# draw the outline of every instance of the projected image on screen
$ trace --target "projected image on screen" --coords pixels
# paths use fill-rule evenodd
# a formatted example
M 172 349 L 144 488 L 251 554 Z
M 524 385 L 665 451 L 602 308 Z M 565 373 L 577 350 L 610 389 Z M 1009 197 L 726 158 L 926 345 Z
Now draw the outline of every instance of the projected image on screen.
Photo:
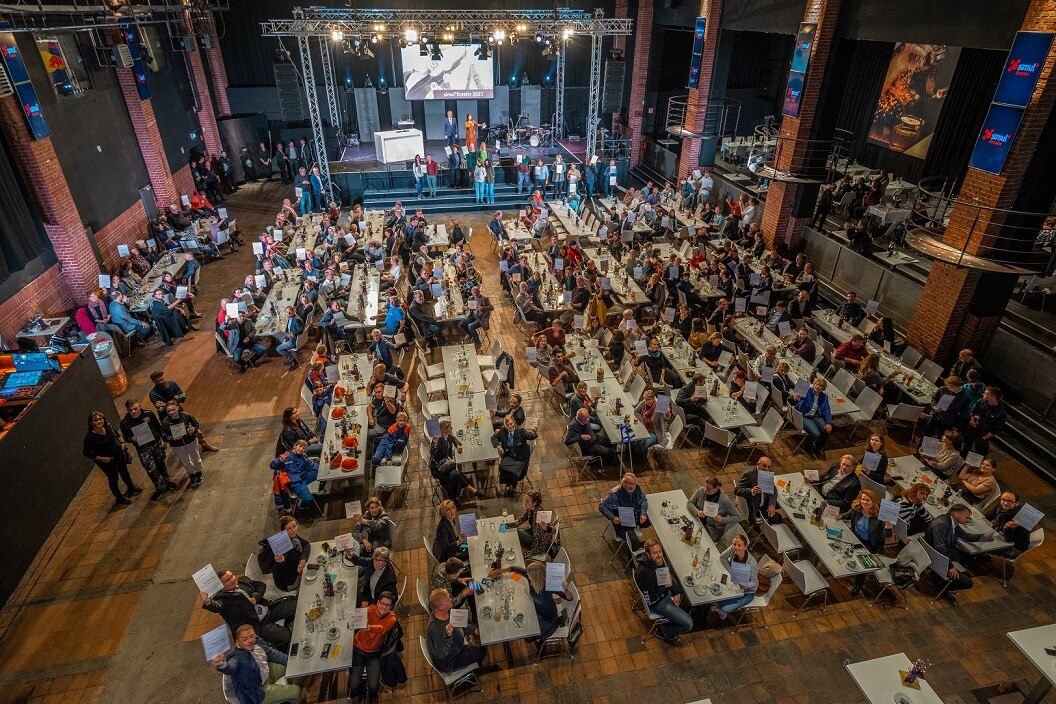
M 409 46 L 401 50 L 405 95 L 405 100 L 456 99 L 493 99 L 493 65 L 491 59 L 481 60 L 475 55 L 476 45 L 441 45 L 441 58 L 435 61 L 431 53 L 423 57 L 418 46 Z

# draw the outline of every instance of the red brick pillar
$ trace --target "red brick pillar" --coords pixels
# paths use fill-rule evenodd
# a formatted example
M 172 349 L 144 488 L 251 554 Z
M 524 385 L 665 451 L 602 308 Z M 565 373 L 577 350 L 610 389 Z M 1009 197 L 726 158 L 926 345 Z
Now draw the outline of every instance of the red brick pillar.
M 29 133 L 19 100 L 15 95 L 0 99 L 0 124 L 18 167 L 35 202 L 46 233 L 59 262 L 69 298 L 78 303 L 84 303 L 88 293 L 96 289 L 100 267 L 82 220 L 50 138 L 34 140 Z
M 614 19 L 627 19 L 629 10 L 629 0 L 616 0 L 614 11 Z M 626 52 L 626 36 L 622 35 L 617 35 L 613 37 L 613 43 L 612 47 L 614 51 Z M 612 113 L 612 123 L 614 130 L 621 120 L 621 112 Z
M 119 83 L 147 171 L 159 210 L 163 210 L 171 204 L 179 202 L 180 193 L 175 185 L 150 98 L 141 100 L 133 70 L 116 67 L 116 72 Z
M 808 0 L 803 21 L 817 24 L 808 70 L 803 88 L 798 117 L 782 116 L 777 152 L 773 160 L 778 171 L 799 172 L 803 166 L 806 157 L 829 54 L 832 46 L 842 0 Z M 786 251 L 793 251 L 810 216 L 794 218 L 793 209 L 802 184 L 772 181 L 768 190 L 760 226 L 769 247 L 776 241 L 783 243 Z
M 637 165 L 640 161 L 642 145 L 642 130 L 646 88 L 648 79 L 649 58 L 653 28 L 653 0 L 639 0 L 638 17 L 635 23 L 635 40 L 629 106 L 628 126 L 629 138 L 629 168 Z
M 227 92 L 228 80 L 212 11 L 206 11 L 201 25 L 209 39 L 210 47 L 203 50 L 207 60 L 212 92 L 220 116 L 226 116 L 232 114 Z
M 214 111 L 210 90 L 201 56 L 196 43 L 194 49 L 188 53 L 190 75 L 189 77 L 197 93 L 199 106 L 198 116 L 207 153 L 218 154 L 222 147 Z
M 684 129 L 697 134 L 703 131 L 710 95 L 715 60 L 718 46 L 723 0 L 701 0 L 699 15 L 707 18 L 707 22 L 697 88 L 689 90 L 687 109 L 684 121 Z M 678 168 L 678 177 L 683 178 L 699 167 L 701 144 L 699 139 L 683 139 Z
M 985 259 L 991 253 L 996 259 L 1008 258 L 1006 251 L 1018 236 L 1033 238 L 1034 232 L 1023 229 L 1003 228 L 1007 215 L 1022 185 L 1042 131 L 1056 103 L 1056 77 L 1053 72 L 1056 61 L 1056 46 L 1052 46 L 1043 63 L 1035 89 L 1026 109 L 1018 132 L 1001 173 L 996 175 L 968 167 L 959 196 L 959 201 L 952 210 L 943 238 L 944 243 Z M 959 349 L 976 345 L 984 340 L 988 332 L 999 323 L 1012 289 L 1010 285 L 989 285 L 994 276 L 972 272 L 937 261 L 932 267 L 907 334 L 907 341 L 939 362 L 949 361 Z M 1056 0 L 1032 0 L 1021 26 L 1022 31 L 1056 32 Z M 971 302 L 965 305 L 948 305 L 951 299 Z

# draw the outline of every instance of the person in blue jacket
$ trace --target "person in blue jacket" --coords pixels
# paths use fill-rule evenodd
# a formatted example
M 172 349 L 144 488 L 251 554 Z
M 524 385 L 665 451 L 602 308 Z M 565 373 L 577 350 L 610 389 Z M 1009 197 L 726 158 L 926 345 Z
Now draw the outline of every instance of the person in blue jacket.
M 285 676 L 288 656 L 262 640 L 258 642 L 254 627 L 250 624 L 244 624 L 238 628 L 235 634 L 235 647 L 230 653 L 215 655 L 211 661 L 221 673 L 230 678 L 239 704 L 265 704 L 269 702 L 299 702 L 301 694 L 300 687 L 292 684 L 279 684 L 279 680 Z
M 313 498 L 309 485 L 317 480 L 319 467 L 317 463 L 306 455 L 308 444 L 305 440 L 297 440 L 283 462 L 283 467 L 289 478 L 289 487 L 304 503 L 312 504 Z
M 828 384 L 824 378 L 818 377 L 802 397 L 793 394 L 793 400 L 797 401 L 795 408 L 803 415 L 804 430 L 810 437 L 808 441 L 808 449 L 815 454 L 820 454 L 823 450 L 832 431 L 832 416 L 828 396 L 825 390 Z

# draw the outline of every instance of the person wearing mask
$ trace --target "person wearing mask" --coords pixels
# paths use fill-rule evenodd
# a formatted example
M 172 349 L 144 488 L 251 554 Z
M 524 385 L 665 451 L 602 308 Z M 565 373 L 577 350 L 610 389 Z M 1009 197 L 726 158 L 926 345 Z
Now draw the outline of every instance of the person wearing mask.
M 693 627 L 693 619 L 681 605 L 686 596 L 682 585 L 666 561 L 660 542 L 654 538 L 648 538 L 643 545 L 644 558 L 636 569 L 634 576 L 635 582 L 642 595 L 649 612 L 663 617 L 666 621 L 658 627 L 657 634 L 660 639 L 669 644 L 675 644 L 681 634 L 691 631 Z M 664 573 L 659 570 L 666 567 Z
M 637 477 L 629 472 L 624 474 L 619 484 L 610 489 L 606 496 L 599 505 L 599 512 L 613 524 L 616 537 L 619 542 L 623 542 L 628 538 L 633 551 L 638 551 L 640 544 L 638 531 L 650 525 L 648 514 L 648 499 L 638 484 Z M 634 516 L 634 525 L 626 525 L 620 515 L 619 508 L 631 509 Z
M 83 455 L 95 462 L 97 467 L 106 475 L 108 485 L 117 505 L 127 505 L 131 503 L 131 498 L 142 493 L 142 489 L 135 484 L 128 471 L 128 460 L 127 451 L 118 435 L 102 412 L 94 411 L 89 414 L 87 431 L 83 443 Z M 119 489 L 118 477 L 125 483 L 126 491 L 123 495 Z
M 239 704 L 265 704 L 269 702 L 300 702 L 301 690 L 297 685 L 279 683 L 284 679 L 288 657 L 285 652 L 277 650 L 264 640 L 258 640 L 254 626 L 248 623 L 240 626 L 235 631 L 235 647 L 230 653 L 214 655 L 211 661 L 218 671 L 231 679 L 235 696 Z
M 729 613 L 745 607 L 752 602 L 759 587 L 758 572 L 758 563 L 748 550 L 748 539 L 744 534 L 738 533 L 732 537 L 729 547 L 720 554 L 720 561 L 724 569 L 732 574 L 734 563 L 747 566 L 748 572 L 747 579 L 741 582 L 734 581 L 734 584 L 742 589 L 742 594 L 713 604 L 711 610 L 716 613 L 720 620 L 725 620 Z
M 836 507 L 843 511 L 849 510 L 860 489 L 860 483 L 854 471 L 855 467 L 855 461 L 852 455 L 843 455 L 838 462 L 831 465 L 826 472 L 820 475 L 817 481 L 811 482 L 826 503 Z
M 871 553 L 876 554 L 881 552 L 893 526 L 890 522 L 881 522 L 878 517 L 880 506 L 880 498 L 875 491 L 869 489 L 861 490 L 848 509 L 841 514 L 841 519 L 849 523 L 853 533 Z M 865 573 L 860 573 L 855 577 L 851 595 L 856 596 L 860 593 L 865 581 Z
M 188 474 L 190 489 L 198 488 L 203 482 L 203 468 L 197 434 L 199 424 L 196 418 L 182 411 L 180 405 L 175 401 L 170 401 L 165 407 L 165 412 L 160 418 L 161 435 L 163 443 L 171 448 Z
M 717 543 L 729 544 L 731 537 L 737 533 L 742 518 L 730 496 L 722 492 L 721 481 L 714 475 L 705 480 L 704 485 L 697 489 L 689 501 L 689 506 L 705 526 L 712 540 Z M 707 508 L 714 508 L 710 512 Z
M 157 502 L 166 491 L 177 489 L 178 485 L 169 478 L 166 465 L 165 449 L 163 445 L 160 422 L 152 410 L 142 408 L 139 401 L 128 399 L 125 403 L 126 413 L 120 424 L 121 434 L 123 441 L 135 445 L 141 464 L 156 487 L 150 498 Z
M 286 532 L 291 542 L 291 548 L 282 554 L 275 555 L 267 537 L 258 542 L 260 549 L 257 554 L 258 561 L 261 571 L 265 574 L 271 574 L 277 588 L 286 592 L 297 591 L 300 585 L 301 578 L 311 552 L 311 543 L 299 535 L 299 525 L 295 518 L 287 515 L 279 518 L 279 529 Z

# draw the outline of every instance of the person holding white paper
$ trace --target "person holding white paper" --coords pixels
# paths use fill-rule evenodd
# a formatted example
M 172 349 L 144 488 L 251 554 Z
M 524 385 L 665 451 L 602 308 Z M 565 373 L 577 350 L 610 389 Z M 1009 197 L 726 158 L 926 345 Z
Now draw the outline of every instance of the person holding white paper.
M 546 563 L 532 560 L 525 569 L 517 566 L 508 566 L 492 572 L 489 577 L 494 579 L 502 574 L 518 574 L 529 577 L 529 591 L 536 613 L 540 629 L 540 635 L 524 638 L 525 642 L 533 643 L 547 640 L 562 624 L 562 617 L 558 611 L 556 599 L 571 601 L 574 597 L 567 578 L 561 581 L 561 591 L 546 589 Z
M 1016 519 L 1020 511 L 1020 504 L 1018 495 L 1012 491 L 1005 491 L 1000 495 L 999 502 L 985 514 L 994 530 L 1005 540 L 1013 545 L 992 553 L 1006 558 L 1013 559 L 1029 548 L 1031 531 L 1019 523 Z
M 389 651 L 389 646 L 395 647 L 395 642 L 398 637 L 397 619 L 393 610 L 396 598 L 391 591 L 380 592 L 377 602 L 367 607 L 367 626 L 358 630 L 354 637 L 354 647 L 349 679 L 349 700 L 359 697 L 360 702 L 365 695 L 367 704 L 376 704 L 380 701 L 379 688 L 381 677 L 381 659 L 383 653 Z M 363 689 L 363 675 L 366 670 L 366 690 Z
M 685 592 L 680 581 L 671 569 L 665 558 L 662 546 L 656 538 L 649 538 L 644 543 L 645 559 L 641 561 L 634 574 L 635 583 L 642 594 L 649 611 L 663 617 L 667 622 L 660 625 L 657 630 L 658 638 L 669 644 L 675 644 L 681 634 L 691 631 L 693 627 L 693 620 L 683 607 Z
M 296 597 L 286 596 L 270 600 L 265 597 L 266 584 L 243 575 L 238 578 L 230 569 L 218 574 L 223 590 L 214 594 L 200 593 L 201 608 L 219 615 L 236 635 L 242 625 L 249 624 L 269 643 L 283 650 L 288 650 L 292 634 L 288 624 L 296 612 Z M 257 605 L 268 606 L 263 619 L 257 609 Z
M 734 584 L 742 588 L 742 595 L 723 600 L 712 605 L 711 610 L 716 613 L 720 620 L 725 620 L 729 613 L 745 607 L 752 602 L 759 587 L 758 572 L 758 563 L 748 550 L 748 542 L 746 536 L 740 532 L 732 536 L 730 546 L 720 554 L 720 561 L 724 569 L 731 573 Z
M 970 401 L 968 393 L 964 390 L 962 380 L 956 376 L 949 376 L 944 380 L 944 384 L 937 389 L 932 398 L 932 415 L 924 430 L 924 435 L 934 435 L 941 431 L 952 428 L 959 428 L 966 418 Z
M 503 427 L 495 431 L 491 439 L 491 444 L 498 449 L 500 457 L 498 470 L 499 474 L 499 481 L 503 486 L 503 494 L 515 494 L 516 486 L 526 475 L 532 452 L 529 442 L 538 439 L 536 433 L 517 425 L 514 415 L 507 415 L 503 420 Z
M 858 462 L 859 470 L 875 482 L 883 483 L 887 475 L 888 465 L 888 457 L 886 453 L 884 439 L 882 435 L 875 433 L 869 436 L 863 456 Z M 871 453 L 874 455 L 879 455 L 879 459 L 875 468 L 867 467 L 865 455 Z
M 543 522 L 539 521 L 539 513 L 544 510 L 542 494 L 539 490 L 531 490 L 524 493 L 523 498 L 524 511 L 516 522 L 519 542 L 524 550 L 528 555 L 536 555 L 543 554 L 549 547 L 553 539 L 554 523 L 551 512 L 551 520 Z
M 278 684 L 279 680 L 284 677 L 288 660 L 286 653 L 275 649 L 264 640 L 258 640 L 254 627 L 245 623 L 235 631 L 235 647 L 228 655 L 218 654 L 211 661 L 220 673 L 231 678 L 235 696 L 240 704 L 268 704 L 274 702 L 299 702 L 301 694 L 300 686 L 291 684 Z
M 881 498 L 876 492 L 870 489 L 861 490 L 848 509 L 840 515 L 841 520 L 847 521 L 855 535 L 871 553 L 877 554 L 881 552 L 893 526 L 892 522 L 883 522 L 878 518 Z M 865 580 L 865 573 L 859 573 L 855 578 L 851 595 L 856 596 L 860 593 Z
M 363 551 L 368 552 L 377 547 L 392 548 L 394 523 L 385 510 L 379 497 L 372 496 L 366 502 L 365 511 L 358 519 L 352 533 L 355 538 L 360 541 Z
M 142 408 L 139 401 L 129 398 L 125 403 L 126 413 L 120 424 L 122 438 L 124 442 L 133 444 L 136 448 L 137 454 L 144 469 L 155 485 L 155 491 L 150 497 L 152 501 L 157 501 L 167 491 L 177 489 L 178 485 L 170 479 L 167 471 L 165 454 L 160 423 L 156 415 L 151 410 Z
M 442 673 L 450 673 L 474 663 L 481 664 L 487 654 L 484 646 L 471 644 L 463 628 L 453 626 L 450 622 L 450 613 L 453 603 L 450 593 L 445 589 L 436 589 L 429 593 L 430 618 L 428 623 L 426 635 L 427 645 L 433 665 Z
M 969 503 L 974 505 L 982 502 L 990 496 L 997 486 L 995 477 L 996 469 L 996 461 L 991 458 L 985 458 L 980 464 L 978 468 L 965 464 L 957 476 L 949 481 L 954 484 L 958 481 L 963 484 L 964 489 L 961 493 L 962 498 Z
M 703 485 L 693 494 L 688 503 L 689 510 L 694 510 L 697 516 L 705 526 L 712 540 L 716 542 L 729 544 L 729 541 L 739 528 L 739 523 L 742 518 L 730 496 L 722 492 L 721 480 L 714 476 L 710 476 L 705 481 Z M 705 504 L 714 504 L 714 512 L 708 511 Z
M 608 493 L 599 505 L 599 512 L 613 524 L 616 537 L 621 543 L 629 536 L 632 549 L 637 551 L 640 544 L 638 534 L 639 529 L 650 526 L 648 514 L 648 498 L 638 484 L 637 477 L 629 472 L 624 474 L 619 484 L 610 489 Z M 619 508 L 631 509 L 635 520 L 633 525 L 626 525 L 619 515 Z
M 289 592 L 299 589 L 301 577 L 311 552 L 310 542 L 299 535 L 299 524 L 293 516 L 286 515 L 279 518 L 279 529 L 286 532 L 291 542 L 291 548 L 282 554 L 275 554 L 267 537 L 257 542 L 260 547 L 257 556 L 261 571 L 265 574 L 271 574 L 278 589 Z
M 908 487 L 901 495 L 899 509 L 899 519 L 907 523 L 907 535 L 914 536 L 923 533 L 931 519 L 931 515 L 928 511 L 926 502 L 931 492 L 930 486 L 922 482 L 916 482 Z
M 755 465 L 746 469 L 740 476 L 735 487 L 734 494 L 745 499 L 748 509 L 748 521 L 754 525 L 761 518 L 769 523 L 774 524 L 783 522 L 781 516 L 777 511 L 777 503 L 775 493 L 764 493 L 759 485 L 759 471 L 772 472 L 772 461 L 767 455 L 760 456 Z
M 956 429 L 948 429 L 942 433 L 940 447 L 933 458 L 923 454 L 923 444 L 915 453 L 924 465 L 946 480 L 957 473 L 964 466 L 964 460 L 961 453 L 962 449 L 962 436 Z
M 631 442 L 632 450 L 639 456 L 646 456 L 648 465 L 651 470 L 656 470 L 656 455 L 650 450 L 659 443 L 661 438 L 666 437 L 668 421 L 674 415 L 669 402 L 666 411 L 658 410 L 656 393 L 651 389 L 645 389 L 642 399 L 634 408 L 634 416 L 649 432 L 649 437 Z
M 170 401 L 165 407 L 165 413 L 161 415 L 160 420 L 162 441 L 171 448 L 188 474 L 190 489 L 198 488 L 203 482 L 202 463 L 197 432 L 200 426 L 198 420 L 182 410 L 178 402 Z
M 260 343 L 255 340 L 256 333 L 254 324 L 248 320 L 244 312 L 239 311 L 238 317 L 233 321 L 229 318 L 225 326 L 230 332 L 230 344 L 233 358 L 238 365 L 240 373 L 244 373 L 248 367 L 256 367 L 256 363 L 266 354 L 266 348 Z M 252 353 L 248 361 L 242 358 L 246 352 Z
M 838 462 L 832 464 L 815 482 L 811 482 L 828 505 L 836 506 L 841 511 L 848 511 L 860 490 L 860 483 L 854 471 L 855 463 L 853 456 L 844 454 Z M 880 505 L 877 501 L 877 511 Z

